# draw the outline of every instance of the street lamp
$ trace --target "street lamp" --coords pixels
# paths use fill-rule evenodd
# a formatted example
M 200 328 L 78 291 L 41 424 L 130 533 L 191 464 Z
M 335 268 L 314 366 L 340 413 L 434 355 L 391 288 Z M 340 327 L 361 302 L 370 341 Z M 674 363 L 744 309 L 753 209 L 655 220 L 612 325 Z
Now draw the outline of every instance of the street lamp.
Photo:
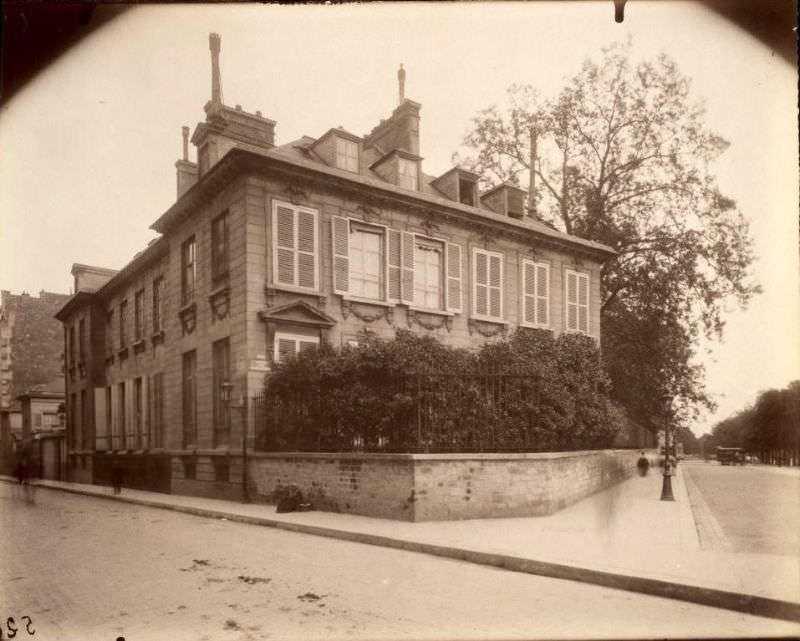
M 221 393 L 222 399 L 228 409 L 239 409 L 242 414 L 242 502 L 246 503 L 250 502 L 248 483 L 247 432 L 248 434 L 247 405 L 247 398 L 246 394 L 242 396 L 242 402 L 238 405 L 231 405 L 232 392 L 234 385 L 230 381 L 224 380 L 221 384 Z
M 670 441 L 669 437 L 670 433 L 671 414 L 673 397 L 669 394 L 665 394 L 662 398 L 664 418 L 664 465 L 662 489 L 660 500 L 665 501 L 674 501 L 671 483 L 671 477 L 672 473 L 670 461 Z

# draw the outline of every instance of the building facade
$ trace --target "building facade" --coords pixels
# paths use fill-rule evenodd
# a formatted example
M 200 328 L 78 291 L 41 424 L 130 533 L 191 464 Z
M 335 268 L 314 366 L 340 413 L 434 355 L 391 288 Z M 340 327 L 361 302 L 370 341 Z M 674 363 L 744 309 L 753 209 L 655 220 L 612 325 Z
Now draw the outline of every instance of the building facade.
M 275 121 L 221 103 L 219 66 L 220 40 L 211 34 L 212 97 L 190 139 L 197 150 L 197 162 L 189 161 L 189 129 L 183 128 L 183 157 L 176 163 L 178 200 L 151 225 L 160 236 L 118 273 L 75 264 L 75 296 L 57 313 L 64 326 L 67 361 L 67 420 L 69 475 L 75 480 L 105 482 L 110 459 L 122 460 L 128 484 L 173 492 L 228 497 L 239 496 L 243 475 L 241 454 L 246 425 L 252 421 L 247 400 L 260 390 L 272 364 L 298 351 L 325 341 L 337 346 L 356 342 L 364 330 L 389 339 L 399 327 L 434 336 L 447 345 L 474 348 L 524 326 L 600 337 L 600 268 L 614 252 L 605 246 L 561 233 L 525 211 L 525 192 L 506 183 L 480 193 L 477 175 L 456 166 L 437 178 L 423 173 L 420 143 L 420 105 L 404 97 L 405 71 L 399 72 L 400 101 L 389 117 L 363 137 L 335 127 L 320 135 L 275 145 Z
M 22 420 L 22 449 L 33 461 L 33 473 L 43 478 L 55 480 L 61 479 L 65 476 L 66 456 L 66 444 L 64 430 L 65 410 L 64 397 L 65 382 L 63 377 L 59 377 L 45 384 L 35 386 L 18 396 Z

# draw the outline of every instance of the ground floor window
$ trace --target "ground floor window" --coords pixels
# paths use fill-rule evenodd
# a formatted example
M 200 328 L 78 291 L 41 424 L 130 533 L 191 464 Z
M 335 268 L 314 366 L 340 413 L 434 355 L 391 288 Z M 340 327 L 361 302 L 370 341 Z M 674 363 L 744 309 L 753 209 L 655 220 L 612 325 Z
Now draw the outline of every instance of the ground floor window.
M 280 362 L 297 354 L 306 349 L 315 347 L 319 345 L 319 337 L 302 335 L 280 332 L 276 332 L 274 342 L 274 358 L 275 362 Z

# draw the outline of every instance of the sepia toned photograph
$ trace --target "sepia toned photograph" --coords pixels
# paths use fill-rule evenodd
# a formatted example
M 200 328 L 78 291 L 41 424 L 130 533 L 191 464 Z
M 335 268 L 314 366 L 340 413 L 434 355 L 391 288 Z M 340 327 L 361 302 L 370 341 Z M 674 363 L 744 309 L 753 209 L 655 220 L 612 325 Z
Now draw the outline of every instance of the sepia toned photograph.
M 0 640 L 83 641 L 339 641 L 800 638 L 800 183 L 798 179 L 797 8 L 795 0 L 704 2 L 661 0 L 524 1 L 520 2 L 89 4 L 5 2 L 0 97 Z

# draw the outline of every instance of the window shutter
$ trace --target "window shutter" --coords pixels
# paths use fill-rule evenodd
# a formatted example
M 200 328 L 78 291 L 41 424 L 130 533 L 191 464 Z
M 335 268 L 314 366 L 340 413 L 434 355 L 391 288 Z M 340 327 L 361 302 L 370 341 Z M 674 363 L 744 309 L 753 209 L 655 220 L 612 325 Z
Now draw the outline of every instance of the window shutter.
M 274 261 L 275 269 L 275 282 L 281 284 L 294 285 L 295 263 L 295 246 L 294 211 L 286 207 L 276 204 L 273 219 L 273 228 L 275 257 Z
M 578 285 L 578 318 L 577 329 L 588 334 L 588 290 L 589 284 L 587 275 L 581 273 L 578 277 L 577 283 Z
M 277 361 L 282 362 L 294 356 L 295 352 L 295 343 L 294 339 L 277 338 Z
M 502 317 L 502 262 L 499 256 L 489 255 L 489 315 L 496 318 Z
M 126 422 L 125 420 L 126 430 L 125 447 L 128 449 L 133 449 L 134 445 L 134 438 L 135 431 L 133 405 L 134 398 L 133 379 L 125 380 L 125 402 L 126 406 L 124 410 L 126 413 Z
M 118 402 L 118 395 L 116 387 L 116 384 L 111 384 L 111 424 L 109 428 L 111 435 L 111 449 L 119 449 L 119 441 L 118 436 L 119 424 L 118 411 L 119 413 Z
M 141 378 L 142 382 L 142 394 L 141 405 L 142 419 L 141 423 L 142 427 L 142 448 L 147 449 L 151 448 L 150 435 L 151 418 L 150 405 L 150 395 L 149 376 L 144 376 Z
M 350 253 L 349 246 L 349 224 L 347 219 L 342 217 L 333 217 L 331 221 L 333 256 L 333 281 L 334 292 L 340 294 L 347 294 L 349 291 L 349 257 Z
M 525 260 L 523 263 L 522 285 L 523 293 L 523 322 L 529 324 L 536 324 L 536 276 L 537 266 L 532 262 Z
M 536 264 L 535 268 L 536 278 L 536 324 L 544 326 L 549 326 L 549 266 L 546 264 Z
M 99 451 L 106 449 L 108 428 L 107 421 L 106 409 L 105 388 L 94 388 L 93 392 L 94 398 L 94 414 L 95 436 L 95 449 Z
M 297 225 L 298 229 L 297 246 L 298 273 L 296 284 L 300 287 L 312 289 L 316 289 L 316 224 L 316 215 L 309 211 L 299 210 L 297 214 Z
M 462 312 L 462 269 L 461 246 L 457 244 L 448 243 L 446 246 L 447 257 L 446 261 L 447 277 L 447 287 L 446 291 L 447 301 L 446 307 L 448 311 L 457 312 Z
M 413 304 L 414 300 L 414 264 L 415 254 L 414 249 L 415 239 L 413 233 L 406 232 L 402 232 L 401 281 L 401 299 L 403 303 Z
M 573 272 L 567 272 L 566 279 L 566 287 L 567 315 L 566 324 L 567 330 L 573 331 L 578 329 L 577 316 L 577 274 Z
M 401 300 L 402 268 L 402 235 L 400 231 L 389 229 L 387 232 L 387 265 L 388 269 L 387 282 L 388 299 L 392 301 L 397 301 Z
M 475 315 L 484 316 L 488 315 L 488 256 L 483 252 L 476 249 L 473 254 L 474 258 L 473 265 L 473 287 L 474 291 L 473 296 L 473 307 Z
M 314 348 L 318 347 L 319 343 L 316 339 L 309 338 L 308 340 L 298 340 L 298 352 L 302 352 L 308 349 Z

